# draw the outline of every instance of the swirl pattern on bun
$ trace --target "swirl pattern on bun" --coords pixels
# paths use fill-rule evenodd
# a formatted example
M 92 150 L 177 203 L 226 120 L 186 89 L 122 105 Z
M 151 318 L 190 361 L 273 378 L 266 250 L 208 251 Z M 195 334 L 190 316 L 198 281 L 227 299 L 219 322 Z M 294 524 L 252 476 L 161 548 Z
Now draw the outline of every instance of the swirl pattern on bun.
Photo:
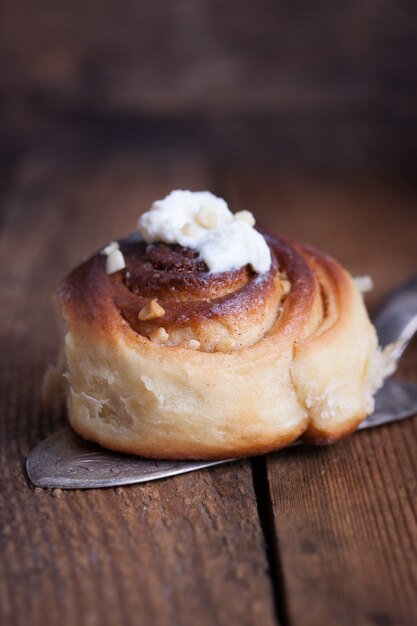
M 112 449 L 158 459 L 218 459 L 258 454 L 281 448 L 301 437 L 315 443 L 330 443 L 352 432 L 373 408 L 372 396 L 382 379 L 374 370 L 377 340 L 362 299 L 350 275 L 332 258 L 314 249 L 280 236 L 261 231 L 271 251 L 271 269 L 259 275 L 248 266 L 221 273 L 211 273 L 196 251 L 173 244 L 147 243 L 134 235 L 118 242 L 125 261 L 125 269 L 109 275 L 105 270 L 105 257 L 99 252 L 73 271 L 60 286 L 58 299 L 66 326 L 65 355 L 69 419 L 74 429 L 84 437 Z

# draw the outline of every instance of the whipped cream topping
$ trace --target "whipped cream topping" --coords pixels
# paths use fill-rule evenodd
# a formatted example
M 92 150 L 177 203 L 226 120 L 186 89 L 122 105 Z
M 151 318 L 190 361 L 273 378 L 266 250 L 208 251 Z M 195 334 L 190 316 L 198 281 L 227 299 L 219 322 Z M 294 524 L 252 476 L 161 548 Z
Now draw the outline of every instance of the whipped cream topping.
M 271 267 L 271 255 L 270 250 L 263 236 L 253 228 L 255 221 L 249 210 L 233 214 L 229 209 L 225 201 L 208 192 L 194 192 L 183 190 L 174 190 L 162 200 L 155 201 L 150 210 L 142 215 L 138 221 L 138 229 L 146 243 L 164 242 L 170 244 L 177 244 L 197 250 L 211 272 L 222 272 L 238 269 L 248 264 L 258 273 L 266 272 Z

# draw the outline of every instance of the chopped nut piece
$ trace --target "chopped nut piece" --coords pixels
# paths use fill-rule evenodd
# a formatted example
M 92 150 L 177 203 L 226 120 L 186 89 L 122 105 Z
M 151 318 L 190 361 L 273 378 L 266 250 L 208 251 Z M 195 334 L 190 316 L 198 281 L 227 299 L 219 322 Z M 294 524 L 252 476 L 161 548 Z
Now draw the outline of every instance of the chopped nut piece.
M 106 274 L 112 274 L 116 272 L 125 268 L 126 266 L 124 257 L 122 253 L 119 249 L 115 249 L 107 256 L 106 265 Z
M 234 215 L 235 219 L 246 222 L 248 225 L 253 227 L 255 224 L 255 219 L 253 215 L 250 211 L 244 210 L 238 212 Z
M 200 341 L 193 339 L 192 339 L 185 342 L 184 341 L 183 347 L 193 350 L 199 350 L 199 349 L 201 345 Z
M 152 342 L 158 345 L 166 343 L 169 337 L 169 335 L 163 327 L 160 327 L 160 328 L 152 330 L 149 335 L 150 338 Z
M 281 280 L 280 283 L 280 287 L 284 295 L 288 295 L 288 294 L 291 290 L 291 283 L 287 280 Z
M 233 339 L 229 338 L 225 338 L 221 340 L 216 344 L 215 349 L 216 351 L 225 352 L 232 350 L 235 345 L 235 343 Z
M 208 207 L 203 205 L 200 208 L 195 217 L 195 220 L 198 225 L 204 228 L 209 229 L 215 228 L 218 224 L 218 217 L 216 213 Z
M 358 290 L 362 293 L 366 293 L 372 290 L 373 288 L 373 282 L 372 277 L 368 275 L 364 275 L 364 276 L 353 277 L 354 282 L 355 283 Z
M 191 222 L 187 222 L 181 229 L 181 232 L 186 236 L 187 236 L 191 237 L 196 235 L 198 231 L 198 230 L 195 224 Z
M 112 241 L 106 246 L 102 249 L 100 253 L 108 256 L 114 251 L 119 249 L 119 243 L 116 241 Z
M 141 321 L 146 321 L 154 319 L 161 317 L 166 313 L 162 306 L 160 306 L 156 299 L 153 299 L 145 305 L 140 311 L 137 318 Z

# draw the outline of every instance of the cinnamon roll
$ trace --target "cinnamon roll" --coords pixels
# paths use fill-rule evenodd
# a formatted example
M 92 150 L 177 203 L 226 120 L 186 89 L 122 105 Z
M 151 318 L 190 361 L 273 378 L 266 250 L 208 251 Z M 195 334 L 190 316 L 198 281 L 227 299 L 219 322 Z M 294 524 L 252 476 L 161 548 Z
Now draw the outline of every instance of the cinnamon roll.
M 66 328 L 64 343 L 64 362 L 69 421 L 78 434 L 107 448 L 159 459 L 218 459 L 259 454 L 284 447 L 301 437 L 313 443 L 330 443 L 352 432 L 373 408 L 373 394 L 382 381 L 375 330 L 368 317 L 361 295 L 349 273 L 329 256 L 286 237 L 255 229 L 248 214 L 209 226 L 210 210 L 199 245 L 192 248 L 172 239 L 172 234 L 134 234 L 111 244 L 71 272 L 59 287 L 58 300 Z M 265 250 L 242 265 L 228 261 L 228 268 L 204 248 L 208 233 L 223 228 L 222 241 L 238 218 L 246 225 L 235 229 L 249 237 L 247 226 L 265 243 Z M 189 224 L 184 217 L 179 226 L 185 233 L 194 231 Z M 209 264 L 220 262 L 220 271 L 210 269 Z M 246 239 L 241 250 L 251 247 Z

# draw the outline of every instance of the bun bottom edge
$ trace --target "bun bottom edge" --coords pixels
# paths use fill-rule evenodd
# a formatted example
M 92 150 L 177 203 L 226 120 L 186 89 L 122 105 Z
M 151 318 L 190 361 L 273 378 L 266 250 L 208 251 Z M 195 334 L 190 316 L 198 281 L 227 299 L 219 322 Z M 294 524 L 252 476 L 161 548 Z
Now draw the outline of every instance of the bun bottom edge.
M 353 433 L 366 416 L 362 414 L 350 419 L 329 431 L 319 429 L 311 424 L 306 430 L 304 424 L 283 435 L 277 435 L 261 442 L 252 442 L 234 447 L 230 445 L 220 449 L 218 445 L 211 446 L 206 442 L 200 445 L 177 441 L 170 444 L 144 445 L 133 439 L 129 442 L 117 440 L 114 436 L 96 433 L 75 419 L 69 419 L 72 428 L 79 436 L 108 450 L 137 456 L 141 458 L 163 461 L 218 461 L 230 459 L 239 459 L 267 454 L 279 451 L 299 443 L 308 445 L 321 446 L 332 444 Z

